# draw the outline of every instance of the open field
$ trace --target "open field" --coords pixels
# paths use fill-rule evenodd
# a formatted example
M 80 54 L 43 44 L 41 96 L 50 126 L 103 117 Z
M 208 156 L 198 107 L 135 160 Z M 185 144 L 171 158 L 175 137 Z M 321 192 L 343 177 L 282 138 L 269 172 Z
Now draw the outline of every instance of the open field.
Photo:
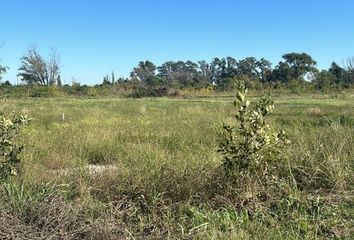
M 24 147 L 21 174 L 4 184 L 1 195 L 0 237 L 11 231 L 29 239 L 56 239 L 58 235 L 66 239 L 126 239 L 322 239 L 352 239 L 354 232 L 354 142 L 354 97 L 345 95 L 336 97 L 277 97 L 270 121 L 278 129 L 285 129 L 293 143 L 281 152 L 277 185 L 261 190 L 267 194 L 267 200 L 258 200 L 255 190 L 259 187 L 249 186 L 241 180 L 230 183 L 225 181 L 220 164 L 220 155 L 217 151 L 223 121 L 228 121 L 234 112 L 233 98 L 198 98 L 182 99 L 178 98 L 140 99 L 113 98 L 95 99 L 64 98 L 52 99 L 4 99 L 0 105 L 0 114 L 26 113 L 34 119 L 29 126 L 23 129 L 20 140 Z M 90 174 L 88 169 L 94 165 L 104 165 L 103 170 Z

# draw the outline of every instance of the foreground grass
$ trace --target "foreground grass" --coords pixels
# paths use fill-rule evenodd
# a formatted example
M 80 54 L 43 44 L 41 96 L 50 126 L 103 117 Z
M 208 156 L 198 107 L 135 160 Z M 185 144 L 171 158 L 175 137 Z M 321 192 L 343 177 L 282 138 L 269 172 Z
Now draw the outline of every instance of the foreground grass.
M 161 239 L 319 239 L 335 238 L 349 239 L 353 236 L 354 144 L 354 98 L 344 96 L 337 98 L 277 98 L 275 111 L 271 120 L 278 128 L 285 128 L 294 143 L 283 152 L 276 178 L 272 186 L 255 185 L 247 179 L 239 179 L 233 182 L 226 181 L 220 166 L 220 157 L 216 152 L 222 122 L 230 117 L 233 111 L 232 98 L 193 99 L 35 99 L 5 100 L 0 106 L 0 114 L 27 113 L 35 120 L 24 132 L 22 142 L 24 146 L 22 174 L 3 185 L 1 199 L 2 203 L 0 237 L 9 231 L 17 234 L 20 238 L 41 239 L 114 239 L 118 238 Z M 92 165 L 114 165 L 112 169 L 103 173 L 89 174 L 88 167 Z M 264 201 L 259 192 L 266 196 Z

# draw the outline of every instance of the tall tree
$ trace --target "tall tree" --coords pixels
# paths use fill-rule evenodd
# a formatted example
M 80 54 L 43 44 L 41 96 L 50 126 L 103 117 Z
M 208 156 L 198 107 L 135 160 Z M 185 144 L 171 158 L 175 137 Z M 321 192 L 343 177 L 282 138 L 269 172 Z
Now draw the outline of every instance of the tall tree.
M 263 58 L 259 59 L 256 64 L 257 66 L 256 68 L 257 74 L 260 80 L 264 83 L 266 83 L 270 77 L 272 72 L 272 66 L 271 62 Z
M 200 61 L 198 61 L 198 67 L 200 74 L 201 79 L 203 79 L 203 81 L 211 83 L 212 79 L 212 73 L 211 68 L 209 63 L 204 60 Z
M 317 88 L 323 90 L 327 90 L 329 89 L 337 83 L 337 79 L 335 75 L 329 71 L 325 70 L 320 71 L 322 72 L 318 72 L 312 82 L 315 86 Z
M 244 59 L 239 61 L 237 71 L 237 75 L 246 76 L 252 79 L 258 78 L 258 74 L 257 67 L 258 67 L 257 63 L 258 63 L 256 58 L 252 57 L 248 57 Z
M 115 82 L 115 75 L 113 70 L 111 73 L 111 81 L 113 85 Z
M 191 61 L 185 61 L 187 62 L 179 61 L 175 62 L 173 61 L 169 61 L 164 63 L 156 69 L 158 69 L 158 76 L 162 78 L 171 85 L 173 86 L 177 86 L 177 85 L 185 87 L 190 86 L 194 86 L 199 83 L 202 77 L 201 78 L 201 73 L 199 70 L 199 66 L 198 64 Z
M 27 84 L 35 84 L 45 86 L 54 85 L 58 85 L 60 81 L 60 57 L 54 49 L 52 49 L 48 60 L 42 57 L 39 52 L 36 48 L 33 47 L 28 49 L 26 54 L 21 59 L 21 67 L 20 65 L 18 76 L 20 76 L 22 81 L 23 81 Z
M 306 73 L 311 72 L 316 72 L 317 70 L 315 67 L 316 63 L 317 64 L 315 60 L 313 60 L 311 56 L 305 53 L 287 53 L 289 54 L 285 54 L 282 56 L 285 61 L 285 62 L 291 69 L 292 78 L 295 79 L 300 79 L 304 77 Z
M 147 60 L 148 61 L 140 61 L 137 67 L 135 67 L 131 74 L 131 77 L 143 82 L 144 82 L 150 77 L 155 76 L 156 66 L 151 62 Z
M 274 70 L 272 76 L 272 81 L 279 81 L 287 83 L 293 80 L 304 80 L 305 75 L 308 73 L 315 73 L 318 71 L 315 67 L 317 62 L 313 60 L 311 56 L 305 53 L 289 53 L 282 56 L 284 60 L 279 63 Z
M 103 77 L 103 80 L 102 85 L 110 85 L 111 83 L 109 79 L 108 73 L 107 75 Z
M 236 75 L 237 67 L 238 64 L 236 59 L 235 59 L 231 57 L 226 57 L 228 58 L 224 58 L 218 59 L 220 58 L 214 58 L 211 63 L 211 70 L 213 75 L 212 80 L 218 83 L 223 79 L 233 77 Z
M 332 62 L 331 66 L 328 71 L 330 73 L 334 76 L 335 76 L 335 80 L 334 80 L 336 84 L 339 84 L 344 85 L 345 78 L 346 74 L 346 70 L 334 62 Z
M 168 61 L 162 64 L 162 65 L 157 67 L 158 75 L 160 77 L 165 79 L 166 81 L 171 82 L 173 80 L 171 74 L 172 76 L 174 62 L 172 61 Z

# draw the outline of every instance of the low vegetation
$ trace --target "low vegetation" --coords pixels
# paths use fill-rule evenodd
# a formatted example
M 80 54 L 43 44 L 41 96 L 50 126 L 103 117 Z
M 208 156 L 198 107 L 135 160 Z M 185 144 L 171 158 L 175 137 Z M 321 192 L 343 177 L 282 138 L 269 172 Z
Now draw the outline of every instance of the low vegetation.
M 14 116 L 11 118 L 7 118 L 3 117 L 0 121 L 0 180 L 5 180 L 12 175 L 17 175 L 18 169 L 17 169 L 20 162 L 19 154 L 20 154 L 22 150 L 22 146 L 18 146 L 16 143 L 16 138 L 18 134 L 20 127 L 27 124 L 30 119 L 26 116 Z
M 24 146 L 20 174 L 7 178 L 1 185 L 0 238 L 6 239 L 235 239 L 351 239 L 354 233 L 353 213 L 354 159 L 353 130 L 354 126 L 352 96 L 348 95 L 327 96 L 315 95 L 311 98 L 275 97 L 274 104 L 269 98 L 247 97 L 245 89 L 241 88 L 236 100 L 236 110 L 232 98 L 150 99 L 80 99 L 76 98 L 20 99 L 3 99 L 0 109 L 1 115 L 8 115 L 13 112 L 31 116 L 34 120 L 22 130 L 16 144 Z M 101 171 L 91 172 L 93 166 Z

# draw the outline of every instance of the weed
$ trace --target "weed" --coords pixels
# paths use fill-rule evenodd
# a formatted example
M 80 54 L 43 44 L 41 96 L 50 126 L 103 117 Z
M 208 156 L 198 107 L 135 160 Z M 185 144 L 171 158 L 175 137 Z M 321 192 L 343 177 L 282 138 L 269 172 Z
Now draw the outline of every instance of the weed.
M 27 115 L 22 115 L 18 116 L 15 116 L 11 118 L 4 118 L 0 119 L 0 180 L 6 180 L 9 176 L 13 175 L 17 175 L 18 169 L 18 165 L 20 161 L 19 155 L 21 152 L 23 147 L 16 144 L 16 138 L 18 134 L 19 130 L 22 126 L 27 125 L 30 119 Z

